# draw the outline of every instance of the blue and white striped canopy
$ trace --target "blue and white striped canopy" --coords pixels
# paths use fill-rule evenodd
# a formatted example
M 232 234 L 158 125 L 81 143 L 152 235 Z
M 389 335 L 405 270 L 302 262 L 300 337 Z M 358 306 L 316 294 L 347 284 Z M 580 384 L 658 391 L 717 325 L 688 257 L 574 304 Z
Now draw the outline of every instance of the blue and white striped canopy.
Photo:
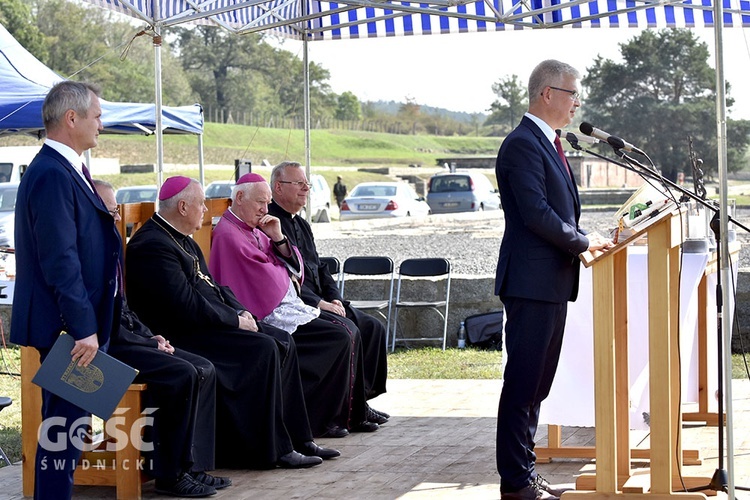
M 355 0 L 337 1 L 305 0 L 86 0 L 91 3 L 141 19 L 152 25 L 170 26 L 184 23 L 215 24 L 238 33 L 265 31 L 295 39 L 302 39 L 306 31 L 308 40 L 320 40 L 511 30 L 515 29 L 569 27 L 618 28 L 714 27 L 712 0 L 656 1 L 628 0 L 433 0 L 426 2 Z M 750 27 L 750 0 L 723 0 L 725 27 Z

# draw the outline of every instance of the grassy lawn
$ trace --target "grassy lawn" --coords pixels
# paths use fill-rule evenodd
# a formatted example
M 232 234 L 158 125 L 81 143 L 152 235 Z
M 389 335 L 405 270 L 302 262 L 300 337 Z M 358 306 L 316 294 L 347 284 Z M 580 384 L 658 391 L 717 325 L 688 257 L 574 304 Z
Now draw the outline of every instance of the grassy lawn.
M 389 355 L 389 379 L 496 379 L 501 378 L 502 351 L 485 351 L 469 348 L 462 350 L 457 349 L 421 348 L 419 349 L 401 349 Z M 18 373 L 20 365 L 20 353 L 18 349 L 8 348 L 0 348 L 0 369 L 3 373 L 0 377 L 0 395 L 10 396 L 14 404 L 0 412 L 0 445 L 13 462 L 20 460 L 21 452 L 21 436 L 20 376 L 6 375 L 5 372 Z M 733 355 L 733 378 L 747 378 L 744 361 L 740 355 Z

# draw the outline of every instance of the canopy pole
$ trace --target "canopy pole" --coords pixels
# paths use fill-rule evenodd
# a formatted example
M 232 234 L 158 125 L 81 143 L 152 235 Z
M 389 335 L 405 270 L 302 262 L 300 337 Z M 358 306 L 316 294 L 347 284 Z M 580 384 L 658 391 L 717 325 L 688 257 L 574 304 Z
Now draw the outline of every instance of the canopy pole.
M 726 114 L 726 84 L 724 74 L 723 45 L 723 0 L 714 0 L 713 5 L 715 45 L 716 85 L 716 108 L 718 159 L 717 167 L 720 183 L 719 189 L 720 199 L 720 265 L 721 281 L 724 285 L 721 291 L 722 301 L 721 313 L 723 318 L 721 334 L 723 338 L 724 353 L 723 354 L 724 400 L 726 412 L 726 447 L 728 486 L 728 498 L 735 499 L 734 484 L 734 457 L 733 434 L 732 384 L 731 331 L 730 313 L 731 285 L 729 266 L 728 229 L 728 194 L 727 141 Z M 724 425 L 723 415 L 719 415 L 719 424 Z
M 154 10 L 155 22 L 153 27 L 154 31 L 153 46 L 154 44 L 154 61 L 155 73 L 154 77 L 155 83 L 155 109 L 156 113 L 155 120 L 155 128 L 157 152 L 157 189 L 160 188 L 163 182 L 163 139 L 162 116 L 162 80 L 161 47 L 162 42 L 161 31 L 161 23 L 156 19 L 160 14 L 160 4 L 159 0 L 154 0 Z
M 205 181 L 204 158 L 203 135 L 201 132 L 198 136 L 198 148 L 199 170 L 199 180 L 202 186 L 205 188 Z
M 310 101 L 310 86 L 308 48 L 308 34 L 307 22 L 304 22 L 303 37 L 303 68 L 304 78 L 303 91 L 304 113 L 304 131 L 306 176 L 309 182 L 311 178 L 311 145 L 310 134 L 311 124 Z M 310 196 L 308 196 L 306 207 L 306 219 L 309 223 L 312 219 L 312 208 Z M 303 17 L 307 16 L 308 7 L 307 1 L 302 0 Z

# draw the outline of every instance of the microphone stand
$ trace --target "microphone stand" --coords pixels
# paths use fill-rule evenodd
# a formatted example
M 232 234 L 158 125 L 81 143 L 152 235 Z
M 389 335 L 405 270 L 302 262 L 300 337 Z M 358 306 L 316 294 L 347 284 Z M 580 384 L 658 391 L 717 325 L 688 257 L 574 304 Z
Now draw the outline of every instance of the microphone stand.
M 724 425 L 731 425 L 732 417 L 728 412 L 726 420 L 724 416 L 724 388 L 723 379 L 724 371 L 722 355 L 723 351 L 722 327 L 723 319 L 722 306 L 723 308 L 721 273 L 717 273 L 716 297 L 717 313 L 717 349 L 718 361 L 717 365 L 718 375 L 717 385 L 719 422 L 718 427 L 718 464 L 709 484 L 686 489 L 687 492 L 696 492 L 705 490 L 720 491 L 728 494 L 728 475 L 724 466 Z M 572 147 L 577 150 L 582 150 L 594 156 L 629 170 L 643 177 L 658 181 L 667 189 L 673 188 L 681 192 L 680 202 L 686 201 L 691 198 L 710 210 L 714 212 L 710 225 L 716 240 L 716 247 L 717 261 L 720 262 L 721 235 L 720 218 L 721 209 L 715 203 L 708 201 L 678 185 L 664 177 L 655 170 L 644 165 L 626 154 L 622 150 L 613 147 L 615 152 L 629 163 L 627 165 L 581 147 L 577 141 L 569 141 Z M 728 220 L 749 233 L 749 228 L 728 216 Z M 733 488 L 750 492 L 750 487 L 735 486 Z

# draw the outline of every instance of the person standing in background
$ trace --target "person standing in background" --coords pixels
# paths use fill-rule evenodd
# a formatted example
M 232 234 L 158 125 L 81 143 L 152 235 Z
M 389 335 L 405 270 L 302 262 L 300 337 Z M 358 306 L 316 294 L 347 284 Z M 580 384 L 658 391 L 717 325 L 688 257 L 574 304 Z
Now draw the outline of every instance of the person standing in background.
M 346 197 L 347 193 L 348 193 L 346 185 L 343 183 L 342 176 L 339 175 L 333 189 L 334 194 L 338 208 L 340 209 L 343 202 Z
M 558 364 L 567 312 L 567 302 L 576 300 L 578 290 L 580 255 L 584 251 L 610 248 L 612 242 L 598 235 L 588 235 L 579 227 L 580 203 L 576 183 L 555 130 L 570 124 L 580 104 L 579 72 L 569 65 L 555 60 L 542 61 L 532 72 L 528 84 L 529 107 L 520 123 L 503 142 L 497 157 L 496 173 L 505 220 L 505 227 L 497 264 L 495 291 L 503 303 L 507 319 L 505 330 L 507 360 L 498 410 L 496 453 L 497 467 L 501 480 L 500 491 L 502 500 L 533 500 L 558 498 L 564 490 L 552 486 L 535 472 L 534 439 L 538 423 L 541 402 L 548 396 Z
M 88 169 L 80 158 L 84 151 L 97 146 L 101 125 L 100 88 L 88 83 L 62 81 L 50 90 L 43 104 L 42 113 L 47 139 L 25 173 L 19 186 L 15 214 L 15 233 L 17 272 L 12 313 L 11 341 L 19 345 L 36 347 L 43 362 L 62 330 L 76 339 L 70 357 L 81 366 L 88 366 L 100 348 L 105 350 L 119 314 L 114 301 L 120 280 L 117 271 L 120 260 L 121 241 L 111 215 L 94 190 Z M 82 450 L 68 440 L 63 449 L 47 450 L 41 443 L 55 441 L 48 433 L 73 437 L 79 431 L 81 423 L 88 414 L 82 409 L 47 391 L 42 389 L 42 438 L 36 452 L 34 492 L 37 499 L 72 498 L 73 474 Z

